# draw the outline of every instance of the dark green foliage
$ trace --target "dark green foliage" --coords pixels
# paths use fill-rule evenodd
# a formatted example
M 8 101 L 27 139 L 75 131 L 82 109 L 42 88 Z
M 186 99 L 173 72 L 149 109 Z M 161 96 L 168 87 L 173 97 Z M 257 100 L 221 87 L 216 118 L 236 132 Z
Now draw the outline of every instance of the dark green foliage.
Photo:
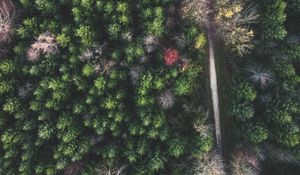
M 297 118 L 300 113 L 300 95 L 299 91 L 300 85 L 300 79 L 297 65 L 299 61 L 299 44 L 295 39 L 289 35 L 293 35 L 297 28 L 297 24 L 291 24 L 291 20 L 287 25 L 289 29 L 293 29 L 293 31 L 285 30 L 286 18 L 287 13 L 292 20 L 297 10 L 297 2 L 292 0 L 287 2 L 280 0 L 267 0 L 265 1 L 256 1 L 260 9 L 260 19 L 259 28 L 257 31 L 257 36 L 262 39 L 256 45 L 252 53 L 241 61 L 239 58 L 233 61 L 233 65 L 237 68 L 233 72 L 234 81 L 231 93 L 230 115 L 234 116 L 235 122 L 236 135 L 244 141 L 256 144 L 267 142 L 286 149 L 298 149 L 300 142 L 299 122 Z M 254 83 L 252 79 L 258 80 L 261 82 L 267 80 L 262 78 L 268 78 L 268 85 L 263 88 Z M 260 70 L 261 67 L 266 67 L 268 71 L 252 71 L 255 70 Z M 249 66 L 253 74 L 249 76 Z M 274 46 L 265 46 L 273 42 Z M 283 39 L 287 36 L 287 39 Z
M 231 115 L 235 117 L 237 120 L 241 121 L 245 121 L 251 119 L 254 115 L 255 111 L 253 103 L 256 97 L 256 93 L 254 89 L 250 85 L 250 84 L 245 82 L 237 85 L 233 88 L 231 95 L 232 103 L 230 111 Z
M 233 88 L 231 97 L 232 101 L 231 108 L 231 115 L 235 116 L 237 127 L 237 135 L 242 137 L 246 140 L 255 143 L 259 143 L 267 139 L 276 141 L 280 146 L 293 147 L 299 145 L 299 134 L 300 136 L 299 127 L 296 118 L 300 111 L 299 94 L 298 89 L 300 84 L 299 77 L 296 73 L 293 65 L 293 61 L 295 58 L 295 52 L 290 48 L 283 47 L 282 50 L 275 53 L 278 55 L 285 55 L 283 56 L 276 56 L 267 54 L 263 55 L 270 59 L 265 61 L 274 66 L 271 69 L 275 76 L 276 82 L 272 84 L 267 89 L 255 88 L 251 88 L 250 83 L 241 83 Z M 243 81 L 249 81 L 249 79 L 245 73 L 245 78 Z
M 281 40 L 287 35 L 287 31 L 285 30 L 284 23 L 286 19 L 285 8 L 286 10 L 286 2 L 282 0 L 263 0 L 265 1 L 260 1 L 258 2 L 260 6 L 260 27 L 261 25 L 260 31 L 262 39 L 267 40 Z
M 299 127 L 297 125 L 293 124 L 288 124 L 290 125 L 287 125 L 280 127 L 277 128 L 277 131 L 275 131 L 276 135 L 276 141 L 283 145 L 287 147 L 294 147 L 300 144 L 300 134 Z
M 247 123 L 242 130 L 243 133 L 242 134 L 245 139 L 250 141 L 250 142 L 258 144 L 259 143 L 260 143 L 268 138 L 268 132 L 265 126 L 259 123 L 251 124 L 253 123 Z
M 297 14 L 298 13 L 299 15 L 300 9 L 300 1 L 298 0 L 287 0 L 287 4 L 289 9 L 292 13 L 296 13 Z

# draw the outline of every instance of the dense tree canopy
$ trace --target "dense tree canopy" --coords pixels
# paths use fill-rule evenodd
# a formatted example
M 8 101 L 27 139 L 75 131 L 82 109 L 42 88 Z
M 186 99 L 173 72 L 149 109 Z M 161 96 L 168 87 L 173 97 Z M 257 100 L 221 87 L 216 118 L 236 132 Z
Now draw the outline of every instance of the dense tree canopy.
M 300 7 L 300 0 L 183 0 L 27 0 L 0 0 L 0 174 L 43 175 L 63 174 L 68 175 L 118 175 L 122 174 L 137 175 L 211 175 L 225 175 L 224 169 L 233 174 L 240 175 L 259 174 L 265 167 L 277 165 L 277 163 L 299 166 L 300 152 L 300 125 L 299 121 L 300 109 L 300 27 L 299 23 Z M 222 137 L 225 147 L 223 154 L 228 161 L 223 161 L 221 152 L 216 152 L 213 121 L 213 110 L 211 92 L 208 59 L 209 54 L 216 56 L 218 86 L 219 85 L 220 108 Z

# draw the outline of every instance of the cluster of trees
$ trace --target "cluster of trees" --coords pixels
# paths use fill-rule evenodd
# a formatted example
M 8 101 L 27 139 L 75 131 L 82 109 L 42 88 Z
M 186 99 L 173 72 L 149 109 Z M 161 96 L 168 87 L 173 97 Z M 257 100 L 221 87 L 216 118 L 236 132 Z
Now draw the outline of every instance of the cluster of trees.
M 176 30 L 165 25 L 167 18 L 175 16 L 177 8 L 172 0 L 162 1 L 152 1 L 144 0 L 136 2 L 127 1 L 89 0 L 62 0 L 58 1 L 44 0 L 22 0 L 14 2 L 17 9 L 22 9 L 19 16 L 20 24 L 15 28 L 16 34 L 12 44 L 13 48 L 12 52 L 1 56 L 0 67 L 0 173 L 7 174 L 77 174 L 92 175 L 97 174 L 119 174 L 125 172 L 129 174 L 151 174 L 174 173 L 182 174 L 187 170 L 176 167 L 174 163 L 191 156 L 198 156 L 213 149 L 213 140 L 210 132 L 200 133 L 193 127 L 196 120 L 198 128 L 206 124 L 202 111 L 196 110 L 203 104 L 199 91 L 202 86 L 202 72 L 205 42 L 205 35 L 194 25 L 180 20 Z
M 288 157 L 295 157 L 293 163 L 299 160 L 300 136 L 300 124 L 297 118 L 300 114 L 300 98 L 299 89 L 300 85 L 299 66 L 299 42 L 296 41 L 290 42 L 288 38 L 297 31 L 296 27 L 288 27 L 296 31 L 287 30 L 285 26 L 293 26 L 294 24 L 286 21 L 286 17 L 295 15 L 299 2 L 293 1 L 286 12 L 286 2 L 281 0 L 267 0 L 265 1 L 257 1 L 260 17 L 257 26 L 257 41 L 255 47 L 252 52 L 243 58 L 238 58 L 234 60 L 234 64 L 232 90 L 231 94 L 230 115 L 234 117 L 236 135 L 240 142 L 263 147 L 267 144 L 272 145 L 273 149 L 290 152 L 284 156 Z M 276 156 L 270 157 L 271 161 L 278 160 Z
M 300 124 L 297 118 L 300 114 L 300 51 L 299 38 L 288 36 L 300 32 L 300 27 L 292 22 L 300 13 L 300 0 L 266 0 L 262 1 L 220 0 L 213 2 L 202 0 L 189 0 L 181 2 L 173 0 L 156 1 L 144 0 L 137 1 L 111 0 L 1 0 L 0 6 L 0 174 L 48 174 L 81 174 L 85 175 L 104 174 L 206 174 L 224 174 L 224 163 L 218 153 L 212 153 L 214 145 L 212 134 L 213 128 L 207 121 L 208 115 L 204 112 L 207 106 L 206 79 L 203 73 L 207 39 L 203 31 L 215 32 L 229 51 L 232 82 L 228 111 L 233 120 L 236 139 L 242 144 L 234 154 L 230 165 L 232 174 L 259 174 L 260 162 L 269 159 L 296 161 L 300 158 Z
M 201 27 L 205 29 L 209 32 L 216 32 L 218 36 L 222 39 L 227 48 L 232 52 L 241 56 L 247 53 L 254 47 L 252 41 L 254 34 L 253 30 L 249 26 L 257 22 L 258 15 L 258 11 L 256 6 L 251 3 L 239 0 L 219 0 L 215 1 L 199 0 L 185 0 L 182 8 L 183 16 L 191 19 L 197 24 Z
M 260 9 L 260 26 L 261 38 L 265 40 L 274 41 L 283 39 L 287 34 L 287 32 L 285 29 L 284 23 L 286 19 L 286 12 L 285 14 L 286 6 L 286 2 L 282 0 L 268 0 L 266 1 L 260 1 L 258 2 Z
M 254 31 L 250 28 L 250 24 L 253 24 L 257 22 L 258 15 L 256 6 L 246 1 L 236 0 L 217 0 L 216 3 L 216 15 L 215 19 L 217 28 L 218 35 L 222 38 L 224 43 L 228 48 L 231 52 L 235 53 L 241 56 L 249 52 L 253 47 L 252 40 L 254 36 Z

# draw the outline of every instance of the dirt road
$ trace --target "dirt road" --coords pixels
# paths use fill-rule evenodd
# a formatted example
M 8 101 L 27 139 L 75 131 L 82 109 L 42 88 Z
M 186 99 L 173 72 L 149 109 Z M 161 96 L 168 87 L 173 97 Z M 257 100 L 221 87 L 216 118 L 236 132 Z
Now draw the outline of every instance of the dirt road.
M 215 43 L 215 32 L 216 34 L 215 26 L 215 22 L 214 13 L 210 13 L 212 14 L 209 17 L 209 22 L 207 28 L 208 43 L 209 49 L 209 76 L 210 84 L 211 96 L 215 126 L 215 133 L 216 139 L 217 149 L 221 154 L 222 150 L 222 140 L 221 135 L 220 116 L 219 101 L 218 90 L 217 73 L 216 69 L 215 52 L 214 50 L 215 46 L 214 41 Z M 213 9 L 213 0 L 208 0 L 207 4 L 211 7 L 208 8 Z

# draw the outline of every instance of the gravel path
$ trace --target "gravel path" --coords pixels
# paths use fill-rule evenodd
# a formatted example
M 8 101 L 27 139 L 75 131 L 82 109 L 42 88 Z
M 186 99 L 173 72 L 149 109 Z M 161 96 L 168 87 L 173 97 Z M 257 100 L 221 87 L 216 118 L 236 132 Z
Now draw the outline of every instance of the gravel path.
M 213 110 L 215 125 L 215 130 L 217 147 L 218 151 L 222 152 L 221 140 L 221 136 L 220 119 L 219 100 L 218 95 L 218 91 L 217 76 L 215 63 L 214 48 L 214 43 L 213 34 L 210 33 L 212 32 L 208 32 L 209 52 L 209 72 L 210 86 L 212 102 Z

